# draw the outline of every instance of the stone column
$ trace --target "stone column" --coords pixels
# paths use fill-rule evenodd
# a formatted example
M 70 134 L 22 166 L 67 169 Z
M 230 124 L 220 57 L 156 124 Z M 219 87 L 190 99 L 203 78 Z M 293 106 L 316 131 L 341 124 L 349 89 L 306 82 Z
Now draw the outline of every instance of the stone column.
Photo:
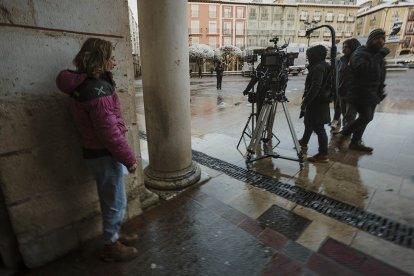
M 199 181 L 201 172 L 199 166 L 192 161 L 191 142 L 191 122 L 189 76 L 188 30 L 187 17 L 187 0 L 138 0 L 138 10 L 140 45 L 142 61 L 142 74 L 146 127 L 149 156 L 149 165 L 144 169 L 145 179 L 145 184 L 149 187 L 161 190 L 174 190 L 183 188 Z

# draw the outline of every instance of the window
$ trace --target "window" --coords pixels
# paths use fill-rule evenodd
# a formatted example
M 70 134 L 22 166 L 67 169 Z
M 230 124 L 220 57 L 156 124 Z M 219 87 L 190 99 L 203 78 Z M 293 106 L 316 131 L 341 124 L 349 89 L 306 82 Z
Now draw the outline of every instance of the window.
M 249 11 L 249 19 L 256 20 L 257 18 L 257 12 L 256 8 L 251 8 Z
M 242 7 L 237 7 L 236 17 L 239 18 L 244 18 L 244 8 Z
M 232 8 L 230 7 L 224 7 L 224 18 L 231 18 L 232 16 Z
M 268 45 L 267 40 L 268 39 L 262 38 L 260 40 L 260 46 L 262 47 L 266 47 Z
M 321 12 L 319 11 L 314 11 L 314 18 L 313 19 L 317 22 L 319 22 L 321 19 Z
M 230 22 L 224 22 L 223 34 L 226 35 L 231 35 L 232 33 L 232 23 Z
M 244 35 L 244 22 L 236 22 L 236 35 Z
M 350 22 L 354 22 L 354 15 L 350 13 L 348 15 L 347 21 Z
M 194 17 L 198 17 L 199 15 L 199 5 L 191 5 L 191 16 Z
M 327 22 L 332 22 L 333 20 L 333 12 L 327 12 L 325 20 Z
M 338 14 L 337 22 L 344 22 L 345 20 L 345 14 Z
M 236 38 L 236 46 L 240 48 L 244 47 L 244 38 Z
M 209 17 L 212 18 L 216 18 L 217 16 L 217 9 L 215 5 L 209 5 Z
M 306 11 L 301 11 L 300 20 L 303 21 L 307 21 L 308 19 L 308 12 Z
M 249 37 L 248 41 L 248 45 L 251 46 L 256 46 L 257 45 L 257 41 L 255 37 Z
M 263 8 L 261 11 L 261 20 L 268 20 L 269 18 L 269 14 L 267 8 Z
M 191 28 L 190 33 L 193 34 L 198 34 L 200 33 L 199 22 L 198 20 L 192 20 L 191 23 Z
M 213 49 L 217 47 L 217 38 L 215 37 L 210 37 L 209 40 L 209 47 L 210 45 Z
M 217 22 L 215 21 L 209 21 L 209 27 L 208 34 L 217 34 Z
M 224 37 L 223 42 L 224 45 L 231 45 L 231 38 L 229 37 Z
M 192 45 L 197 44 L 199 44 L 199 37 L 193 37 L 191 38 L 192 44 Z

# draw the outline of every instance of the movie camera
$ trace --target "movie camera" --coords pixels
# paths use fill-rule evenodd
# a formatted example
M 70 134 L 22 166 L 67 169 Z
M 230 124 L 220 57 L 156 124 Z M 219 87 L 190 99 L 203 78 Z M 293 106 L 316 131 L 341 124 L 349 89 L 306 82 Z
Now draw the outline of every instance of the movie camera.
M 254 110 L 254 105 L 256 99 L 253 87 L 253 92 L 248 92 L 249 102 L 252 102 L 252 111 L 245 125 L 237 147 L 238 149 L 242 140 L 244 140 L 247 151 L 245 155 L 246 160 L 246 164 L 268 157 L 277 158 L 281 158 L 296 161 L 303 163 L 303 157 L 286 104 L 288 101 L 285 95 L 285 92 L 288 80 L 288 70 L 294 59 L 297 55 L 297 53 L 290 54 L 286 52 L 288 42 L 281 46 L 276 45 L 279 41 L 278 37 L 274 37 L 269 41 L 274 43 L 274 46 L 266 48 L 261 54 L 261 63 L 253 74 L 252 78 L 258 80 L 261 88 L 257 93 L 265 93 L 264 97 L 263 106 L 258 115 Z M 273 125 L 278 103 L 281 103 L 292 137 L 297 156 L 296 158 L 281 155 L 273 151 L 280 141 L 273 132 Z M 260 143 L 263 143 L 263 152 L 256 152 Z M 272 144 L 272 137 L 278 141 L 274 147 Z M 256 122 L 257 126 L 254 126 L 255 117 L 257 118 Z M 250 130 L 249 126 L 250 122 L 252 126 Z M 247 144 L 246 139 L 250 140 Z

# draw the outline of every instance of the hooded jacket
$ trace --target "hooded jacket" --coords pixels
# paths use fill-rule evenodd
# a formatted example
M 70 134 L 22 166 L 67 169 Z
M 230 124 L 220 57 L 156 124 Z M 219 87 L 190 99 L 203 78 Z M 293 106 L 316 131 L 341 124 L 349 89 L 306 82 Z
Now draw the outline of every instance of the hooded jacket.
M 330 122 L 330 115 L 329 102 L 321 96 L 326 95 L 325 90 L 329 89 L 328 84 L 330 65 L 325 62 L 326 50 L 323 45 L 318 45 L 307 50 L 307 54 L 309 62 L 308 71 L 309 71 L 305 82 L 305 89 L 301 106 L 305 108 L 305 123 L 314 124 L 325 124 Z
M 136 163 L 135 154 L 129 146 L 126 140 L 125 135 L 127 129 L 121 116 L 119 99 L 115 90 L 115 83 L 112 78 L 112 74 L 108 72 L 99 79 L 88 78 L 86 74 L 68 70 L 64 70 L 59 73 L 56 80 L 57 87 L 64 93 L 70 96 L 69 105 L 70 112 L 77 128 L 80 134 L 81 142 L 83 146 L 83 154 L 84 158 L 96 158 L 106 155 L 110 155 L 128 168 Z

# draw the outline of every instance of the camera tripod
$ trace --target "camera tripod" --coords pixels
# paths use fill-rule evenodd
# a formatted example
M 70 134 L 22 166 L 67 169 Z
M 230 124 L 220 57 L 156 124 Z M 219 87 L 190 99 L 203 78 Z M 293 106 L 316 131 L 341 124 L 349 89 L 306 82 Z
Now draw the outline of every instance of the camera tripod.
M 300 162 L 301 167 L 303 163 L 303 157 L 290 116 L 287 105 L 288 101 L 283 92 L 275 95 L 270 96 L 268 91 L 256 123 L 256 128 L 254 128 L 254 120 L 257 115 L 254 111 L 254 104 L 252 104 L 252 111 L 244 128 L 237 147 L 238 149 L 242 140 L 247 136 L 250 140 L 245 157 L 246 159 L 246 164 L 269 157 L 278 158 Z M 273 126 L 278 104 L 281 103 L 289 128 L 297 155 L 298 158 L 283 156 L 273 150 L 279 145 L 280 141 L 273 132 Z M 277 140 L 277 144 L 272 147 L 272 141 L 273 137 Z M 263 153 L 259 146 L 262 140 L 263 146 Z M 249 128 L 249 123 L 252 123 L 252 129 Z

